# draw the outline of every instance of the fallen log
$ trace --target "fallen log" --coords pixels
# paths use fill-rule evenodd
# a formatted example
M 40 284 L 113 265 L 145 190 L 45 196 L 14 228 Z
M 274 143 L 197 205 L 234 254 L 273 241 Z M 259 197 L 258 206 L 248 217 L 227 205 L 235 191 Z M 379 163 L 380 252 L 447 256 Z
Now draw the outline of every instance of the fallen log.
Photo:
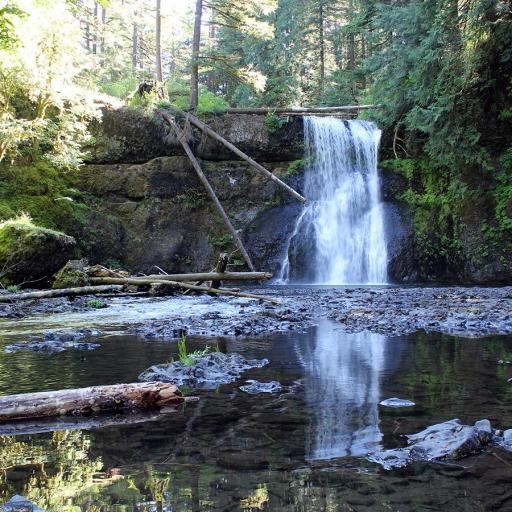
M 174 131 L 179 142 L 181 143 L 199 178 L 216 207 L 242 255 L 250 270 L 254 272 L 254 266 L 238 234 L 217 197 L 212 187 L 203 172 L 200 165 L 192 151 L 186 139 L 187 134 L 186 131 L 182 131 L 172 117 L 164 111 L 161 112 L 162 117 L 170 124 Z
M 42 417 L 50 417 L 67 415 L 86 416 L 96 413 L 132 409 L 140 410 L 179 404 L 186 400 L 175 385 L 161 382 L 148 382 L 146 383 L 122 384 L 106 386 L 96 386 L 86 388 L 34 393 L 19 394 L 0 397 L 0 422 Z
M 150 286 L 154 284 L 166 284 L 174 287 L 207 293 L 234 296 L 268 301 L 276 304 L 280 304 L 279 300 L 271 297 L 245 292 L 221 288 L 217 289 L 210 287 L 200 286 L 183 282 L 172 281 L 164 279 L 169 276 L 159 276 L 163 279 L 127 278 L 91 278 L 91 282 L 100 284 L 101 283 L 106 283 L 130 285 L 141 286 Z
M 249 163 L 254 168 L 268 177 L 277 184 L 283 188 L 294 197 L 301 202 L 305 202 L 307 200 L 296 191 L 281 180 L 271 172 L 239 149 L 233 144 L 218 134 L 207 125 L 191 114 L 183 112 L 181 113 L 193 124 L 198 128 L 206 133 L 216 140 L 220 142 L 238 156 Z M 163 117 L 168 120 L 169 116 L 165 112 L 161 112 Z
M 70 288 L 56 289 L 31 292 L 27 292 L 4 294 L 0 295 L 0 303 L 11 302 L 19 300 L 23 300 L 40 299 L 73 296 L 108 293 L 122 290 L 123 286 L 109 284 L 111 285 L 99 286 L 89 286 Z
M 193 281 L 221 281 L 225 280 L 234 281 L 241 281 L 252 280 L 257 281 L 270 279 L 274 276 L 270 273 L 264 272 L 219 272 L 215 271 L 209 272 L 193 273 L 183 274 L 153 275 L 132 277 L 131 279 L 142 280 L 163 280 L 192 282 Z M 91 278 L 90 280 L 94 283 L 98 278 Z
M 288 114 L 293 113 L 297 114 L 308 113 L 322 113 L 339 112 L 363 110 L 381 108 L 383 105 L 373 104 L 367 105 L 353 105 L 329 107 L 290 107 L 274 108 L 270 107 L 240 108 L 228 108 L 226 113 L 235 114 L 265 114 L 269 113 L 282 114 Z

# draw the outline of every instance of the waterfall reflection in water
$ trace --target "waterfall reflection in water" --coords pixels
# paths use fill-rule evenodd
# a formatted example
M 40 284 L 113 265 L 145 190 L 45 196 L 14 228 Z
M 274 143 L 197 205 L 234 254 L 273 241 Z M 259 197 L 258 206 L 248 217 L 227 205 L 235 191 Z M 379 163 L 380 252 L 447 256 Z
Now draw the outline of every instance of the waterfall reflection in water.
M 329 322 L 321 322 L 310 344 L 297 347 L 305 370 L 305 385 L 306 401 L 313 412 L 306 439 L 306 458 L 310 460 L 327 459 L 351 455 L 356 456 L 364 455 L 379 448 L 382 436 L 379 426 L 380 377 L 385 368 L 386 356 L 386 336 L 367 332 L 349 334 L 333 329 Z

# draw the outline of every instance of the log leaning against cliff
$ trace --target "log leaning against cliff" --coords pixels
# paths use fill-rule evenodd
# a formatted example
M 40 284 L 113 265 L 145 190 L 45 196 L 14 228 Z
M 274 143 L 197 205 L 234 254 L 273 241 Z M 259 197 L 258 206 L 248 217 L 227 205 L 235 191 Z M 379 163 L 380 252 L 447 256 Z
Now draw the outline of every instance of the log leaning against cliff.
M 250 157 L 230 142 L 217 133 L 207 125 L 192 114 L 180 111 L 185 117 L 187 119 L 199 129 L 205 132 L 213 138 L 221 143 L 242 159 L 246 161 L 255 169 L 264 174 L 284 189 L 300 202 L 305 202 L 306 200 L 303 196 L 281 180 L 271 172 Z M 164 115 L 168 116 L 165 112 L 161 114 L 166 118 Z
M 187 130 L 182 131 L 172 117 L 164 111 L 161 112 L 162 117 L 170 124 L 174 131 L 178 140 L 182 145 L 194 168 L 199 178 L 219 212 L 244 259 L 251 271 L 255 270 L 254 266 L 237 232 L 231 223 L 231 222 L 209 182 L 203 172 L 200 165 L 186 140 Z
M 22 394 L 4 396 L 0 397 L 0 422 L 41 417 L 49 417 L 67 415 L 88 415 L 101 412 L 135 409 L 147 409 L 180 404 L 186 400 L 175 385 L 161 382 L 149 382 L 147 383 L 121 384 L 106 386 L 96 386 L 85 388 Z

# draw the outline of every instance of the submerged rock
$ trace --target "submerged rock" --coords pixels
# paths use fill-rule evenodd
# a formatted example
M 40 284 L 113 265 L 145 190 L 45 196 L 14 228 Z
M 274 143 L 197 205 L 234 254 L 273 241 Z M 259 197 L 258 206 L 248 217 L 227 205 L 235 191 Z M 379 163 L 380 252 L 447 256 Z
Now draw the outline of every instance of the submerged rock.
M 201 357 L 198 357 L 193 365 L 186 365 L 180 361 L 176 361 L 168 364 L 154 365 L 139 375 L 139 380 L 144 381 L 154 381 L 171 382 L 179 386 L 187 386 L 192 388 L 209 389 L 213 389 L 222 384 L 226 384 L 236 381 L 244 371 L 254 368 L 261 368 L 269 363 L 268 359 L 256 360 L 247 360 L 238 354 L 226 354 L 219 352 L 214 352 Z
M 402 448 L 386 450 L 371 454 L 368 459 L 381 465 L 386 469 L 403 468 L 413 461 L 429 461 L 458 460 L 479 453 L 489 446 L 504 444 L 504 439 L 496 434 L 492 429 L 489 420 L 479 420 L 473 426 L 463 425 L 459 419 L 454 419 L 449 421 L 431 426 L 419 433 L 407 436 L 409 446 Z
M 409 401 L 411 400 L 402 399 L 394 397 L 395 398 L 392 398 L 386 399 L 380 402 L 379 405 L 387 407 L 397 408 L 406 407 L 411 407 L 415 405 L 415 402 Z
M 246 385 L 241 386 L 238 388 L 245 392 L 250 394 L 267 393 L 274 393 L 282 391 L 282 385 L 277 381 L 271 381 L 266 383 L 260 382 L 256 380 L 248 380 Z
M 6 503 L 0 508 L 0 512 L 45 512 L 38 507 L 33 503 L 24 497 L 19 495 L 15 495 Z
M 93 350 L 99 347 L 99 344 L 87 342 L 83 342 L 77 341 L 88 336 L 98 336 L 100 331 L 93 329 L 82 329 L 74 332 L 66 332 L 58 331 L 45 334 L 44 338 L 30 337 L 27 342 L 17 343 L 7 345 L 4 349 L 4 353 L 13 353 L 19 351 L 45 352 L 52 353 L 61 352 L 72 349 L 77 350 Z

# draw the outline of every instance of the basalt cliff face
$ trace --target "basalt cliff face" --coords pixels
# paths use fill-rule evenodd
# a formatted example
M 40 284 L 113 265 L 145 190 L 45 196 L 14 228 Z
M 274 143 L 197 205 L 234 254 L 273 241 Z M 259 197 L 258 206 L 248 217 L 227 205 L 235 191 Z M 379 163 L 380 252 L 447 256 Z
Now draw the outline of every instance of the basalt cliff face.
M 233 252 L 233 260 L 241 259 L 214 206 L 206 194 L 180 144 L 161 119 L 125 107 L 118 110 L 105 110 L 102 121 L 93 126 L 95 142 L 86 165 L 80 168 L 78 186 L 86 195 L 88 203 L 104 217 L 99 236 L 92 237 L 87 256 L 93 262 L 117 261 L 128 270 L 150 272 L 156 264 L 168 272 L 209 270 L 213 267 L 219 252 Z M 208 178 L 235 227 L 240 233 L 257 268 L 278 273 L 288 239 L 302 206 L 271 181 L 202 132 L 194 129 L 192 145 Z M 389 279 L 394 282 L 506 282 L 512 278 L 512 269 L 501 253 L 491 248 L 484 256 L 480 248 L 488 246 L 477 220 L 492 215 L 492 204 L 478 204 L 467 212 L 467 230 L 458 253 L 426 259 L 415 231 L 414 209 L 402 199 L 409 185 L 401 174 L 388 169 L 380 172 L 389 258 Z M 304 150 L 302 118 L 298 116 L 279 119 L 278 125 L 269 123 L 265 116 L 238 114 L 212 117 L 206 121 L 216 131 L 292 186 L 301 192 L 303 177 L 302 161 Z

